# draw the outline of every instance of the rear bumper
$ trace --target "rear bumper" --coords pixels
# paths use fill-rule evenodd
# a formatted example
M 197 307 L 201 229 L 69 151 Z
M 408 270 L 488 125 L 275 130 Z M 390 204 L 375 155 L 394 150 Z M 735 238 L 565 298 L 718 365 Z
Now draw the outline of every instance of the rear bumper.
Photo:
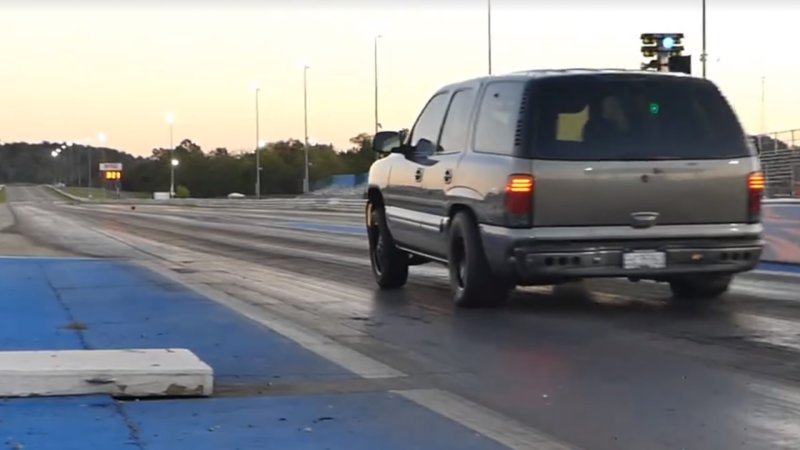
M 491 267 L 497 274 L 516 279 L 519 284 L 544 283 L 581 278 L 602 277 L 623 277 L 664 280 L 674 276 L 707 273 L 724 273 L 731 274 L 752 270 L 758 264 L 763 248 L 763 227 L 759 224 L 713 225 L 667 226 L 638 231 L 628 227 L 581 227 L 516 229 L 488 226 L 481 226 L 484 248 Z M 664 251 L 667 267 L 655 269 L 624 269 L 623 254 L 638 250 Z

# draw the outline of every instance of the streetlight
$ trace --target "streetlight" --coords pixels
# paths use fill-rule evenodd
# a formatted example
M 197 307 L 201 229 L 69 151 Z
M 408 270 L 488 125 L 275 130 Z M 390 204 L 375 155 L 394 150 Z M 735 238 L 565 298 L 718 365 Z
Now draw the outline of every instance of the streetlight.
M 379 120 L 378 97 L 378 41 L 382 36 L 379 34 L 374 37 L 374 108 L 375 134 L 377 135 L 380 127 Z
M 60 154 L 60 149 L 56 149 L 51 152 L 51 156 L 54 158 L 54 162 L 53 166 L 54 170 L 54 184 L 58 184 L 59 173 L 58 172 L 58 163 L 56 159 Z
M 256 144 L 256 150 L 255 154 L 256 158 L 256 178 L 255 191 L 257 200 L 261 198 L 261 178 L 260 155 L 261 143 L 259 135 L 259 101 L 260 87 L 254 83 L 255 99 L 255 112 Z
M 71 164 L 70 157 L 67 151 L 69 143 L 65 141 L 59 148 L 59 153 L 64 151 L 65 155 L 62 162 L 61 175 L 62 181 L 65 185 L 70 183 L 72 169 Z
M 309 152 L 308 129 L 308 118 L 307 95 L 307 73 L 311 66 L 305 65 L 303 67 L 303 75 L 304 119 L 304 169 L 303 192 L 308 194 L 309 190 Z
M 170 198 L 173 198 L 175 195 L 174 181 L 175 169 L 179 164 L 178 160 L 174 158 L 172 158 L 170 168 L 171 166 L 171 171 L 170 192 Z

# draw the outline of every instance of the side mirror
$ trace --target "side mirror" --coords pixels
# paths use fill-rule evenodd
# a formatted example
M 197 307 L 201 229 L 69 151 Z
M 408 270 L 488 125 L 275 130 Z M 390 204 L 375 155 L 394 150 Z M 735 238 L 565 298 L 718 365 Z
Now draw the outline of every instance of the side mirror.
M 372 146 L 373 151 L 380 153 L 390 153 L 397 148 L 401 147 L 402 143 L 401 137 L 399 133 L 391 131 L 383 131 L 378 133 L 373 137 Z

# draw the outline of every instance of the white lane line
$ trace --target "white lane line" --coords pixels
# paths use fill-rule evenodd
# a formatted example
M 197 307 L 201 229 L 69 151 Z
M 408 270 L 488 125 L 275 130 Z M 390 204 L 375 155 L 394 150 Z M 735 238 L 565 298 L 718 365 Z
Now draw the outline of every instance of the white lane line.
M 800 273 L 797 273 L 785 270 L 777 270 L 757 269 L 759 270 L 754 270 L 748 273 L 742 274 L 739 278 L 743 277 L 748 278 L 748 275 L 756 276 L 763 275 L 784 278 L 788 280 L 796 280 L 800 281 Z M 792 265 L 791 263 L 773 263 L 775 264 Z
M 748 313 L 737 313 L 734 317 L 734 322 L 744 331 L 746 331 L 746 340 L 774 346 L 781 347 L 794 351 L 800 351 L 800 333 L 798 333 L 798 322 L 796 321 L 783 319 Z
M 780 300 L 785 301 L 800 302 L 800 296 L 797 292 L 798 287 L 797 283 L 746 279 L 735 279 L 731 286 L 731 292 L 757 297 L 770 300 Z
M 249 304 L 205 284 L 187 283 L 179 276 L 163 266 L 152 262 L 143 262 L 138 262 L 151 270 L 164 276 L 192 290 L 205 297 L 215 301 L 248 318 L 294 341 L 303 347 L 332 362 L 364 378 L 373 379 L 406 377 L 406 374 L 328 338 L 298 325 L 287 319 L 277 317 L 262 309 Z
M 419 389 L 415 390 L 400 390 L 391 392 L 406 398 L 455 422 L 495 441 L 511 449 L 518 450 L 577 450 L 578 447 L 564 443 L 540 431 L 528 427 L 498 413 L 454 394 L 436 389 Z
M 765 380 L 748 380 L 747 385 L 748 389 L 755 395 L 760 397 L 759 402 L 761 406 L 750 411 L 745 415 L 746 421 L 745 425 L 752 435 L 768 437 L 768 441 L 776 448 L 800 448 L 800 423 L 795 419 L 800 411 L 800 392 L 795 388 Z

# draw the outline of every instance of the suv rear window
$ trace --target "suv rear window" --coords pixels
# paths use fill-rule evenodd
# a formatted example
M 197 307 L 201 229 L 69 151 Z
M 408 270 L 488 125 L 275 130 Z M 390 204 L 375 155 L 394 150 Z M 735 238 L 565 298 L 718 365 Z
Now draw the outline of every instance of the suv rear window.
M 736 158 L 750 156 L 743 131 L 729 104 L 712 83 L 696 79 L 633 75 L 565 76 L 538 82 L 533 102 L 534 112 L 532 118 L 535 122 L 532 153 L 533 158 L 568 160 L 624 160 Z

